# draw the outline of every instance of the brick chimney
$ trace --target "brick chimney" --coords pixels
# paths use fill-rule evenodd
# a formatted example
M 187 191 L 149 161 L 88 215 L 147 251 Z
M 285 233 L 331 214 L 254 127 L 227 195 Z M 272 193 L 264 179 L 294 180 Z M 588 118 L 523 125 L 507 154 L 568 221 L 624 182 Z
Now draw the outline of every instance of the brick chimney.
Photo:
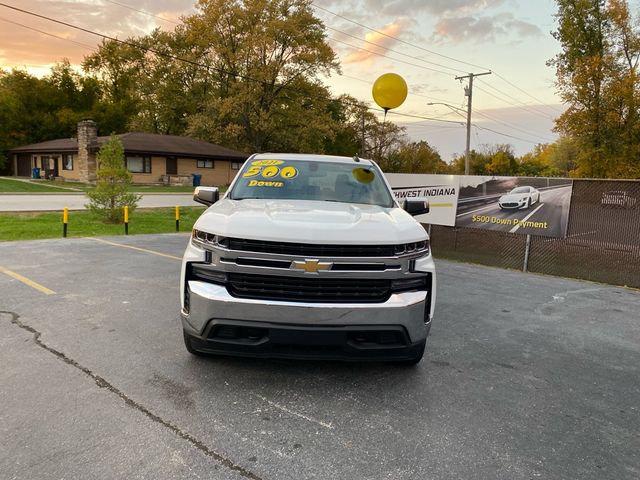
M 78 131 L 77 139 L 78 147 L 78 155 L 77 162 L 80 181 L 88 183 L 92 183 L 96 181 L 96 160 L 95 151 L 97 147 L 97 127 L 96 122 L 91 119 L 84 119 L 79 122 L 77 127 Z

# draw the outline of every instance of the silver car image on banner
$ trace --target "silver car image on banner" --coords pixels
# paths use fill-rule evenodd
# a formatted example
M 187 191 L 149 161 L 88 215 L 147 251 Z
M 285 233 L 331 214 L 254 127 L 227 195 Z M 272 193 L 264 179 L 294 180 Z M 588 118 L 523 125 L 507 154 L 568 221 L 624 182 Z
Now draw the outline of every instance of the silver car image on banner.
M 540 201 L 540 192 L 533 187 L 529 186 L 523 186 L 515 188 L 508 193 L 499 198 L 498 203 L 500 209 L 527 209 Z

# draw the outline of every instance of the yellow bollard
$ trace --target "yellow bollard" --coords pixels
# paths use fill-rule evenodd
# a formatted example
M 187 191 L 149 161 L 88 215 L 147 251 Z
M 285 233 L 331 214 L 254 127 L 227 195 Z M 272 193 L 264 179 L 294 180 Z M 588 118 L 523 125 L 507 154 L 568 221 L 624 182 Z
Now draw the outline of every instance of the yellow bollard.
M 68 209 L 66 206 L 63 210 L 63 237 L 67 238 L 68 220 Z
M 125 235 L 128 235 L 129 214 L 129 211 L 128 206 L 125 206 L 124 209 L 124 219 L 125 231 Z
M 179 206 L 176 206 L 175 209 L 175 214 L 176 228 L 176 232 L 179 232 L 179 227 L 180 217 Z

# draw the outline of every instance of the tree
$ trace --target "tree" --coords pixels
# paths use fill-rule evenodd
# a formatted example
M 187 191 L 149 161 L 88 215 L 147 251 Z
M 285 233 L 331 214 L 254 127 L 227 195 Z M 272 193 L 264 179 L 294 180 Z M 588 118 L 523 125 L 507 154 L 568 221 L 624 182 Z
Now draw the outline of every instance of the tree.
M 575 141 L 567 137 L 561 137 L 556 142 L 548 144 L 537 144 L 532 151 L 524 155 L 518 159 L 518 175 L 525 176 L 568 177 L 577 176 L 576 162 L 579 152 L 579 148 Z
M 531 177 L 542 176 L 546 177 L 551 176 L 559 176 L 560 173 L 558 169 L 552 164 L 551 157 L 556 148 L 556 143 L 550 144 L 537 144 L 532 151 L 525 154 L 517 160 L 518 164 L 518 175 Z
M 404 129 L 391 128 L 381 129 L 381 123 L 373 112 L 369 110 L 366 104 L 347 94 L 343 94 L 329 103 L 329 111 L 334 121 L 334 135 L 325 142 L 325 152 L 331 154 L 349 156 L 357 154 L 363 158 L 380 158 L 382 149 L 386 154 L 390 144 L 399 144 L 400 137 L 394 138 L 394 134 L 402 134 Z M 381 139 L 379 134 L 385 134 L 389 139 Z
M 491 147 L 487 149 L 486 153 L 489 154 L 491 159 L 489 163 L 485 168 L 488 174 L 494 175 L 509 176 L 516 175 L 518 166 L 513 150 L 513 146 L 506 144 L 502 144 Z
M 198 0 L 194 14 L 184 18 L 183 23 L 170 32 L 155 31 L 146 36 L 127 39 L 125 44 L 106 40 L 96 52 L 85 59 L 84 68 L 99 75 L 105 83 L 107 97 L 112 103 L 130 105 L 136 113 L 130 117 L 130 125 L 136 129 L 158 133 L 188 135 L 244 151 L 286 150 L 291 151 L 322 151 L 325 144 L 333 138 L 335 126 L 330 106 L 332 97 L 318 76 L 339 70 L 335 54 L 327 42 L 324 25 L 314 14 L 309 0 Z
M 430 145 L 424 140 L 419 142 L 410 142 L 402 144 L 399 148 L 389 154 L 387 158 L 380 161 L 381 168 L 386 172 L 411 173 L 427 173 L 436 174 L 449 172 L 449 167 L 441 158 L 437 150 Z
M 330 101 L 328 105 L 328 111 L 332 118 L 334 127 L 332 136 L 326 138 L 323 147 L 323 151 L 327 154 L 333 155 L 352 156 L 358 153 L 364 157 L 362 141 L 363 133 L 362 124 L 363 114 L 368 113 L 366 106 L 349 95 L 344 94 L 339 97 Z
M 577 177 L 578 175 L 576 171 L 577 165 L 577 159 L 579 155 L 579 146 L 573 139 L 566 137 L 562 137 L 556 141 L 549 155 L 550 162 L 554 169 L 558 171 L 559 176 L 569 177 L 570 176 Z
M 561 97 L 569 107 L 556 121 L 556 129 L 564 135 L 570 137 L 578 144 L 580 152 L 577 158 L 576 175 L 594 177 L 640 176 L 640 124 L 638 107 L 640 103 L 640 86 L 637 69 L 640 58 L 640 32 L 635 19 L 630 15 L 627 2 L 623 0 L 557 0 L 558 6 L 557 20 L 559 25 L 554 37 L 561 43 L 562 51 L 548 63 L 556 68 L 556 85 Z
M 99 127 L 103 131 L 114 126 L 112 122 L 107 121 L 101 113 L 105 108 L 101 100 L 102 88 L 100 81 L 95 77 L 79 74 L 72 69 L 69 61 L 65 59 L 51 68 L 50 74 L 42 78 L 37 78 L 22 70 L 0 71 L 0 168 L 7 151 L 18 146 L 59 138 L 75 136 L 78 121 L 87 117 L 96 118 L 100 123 Z
M 101 84 L 101 102 L 97 110 L 92 117 L 96 120 L 99 132 L 122 133 L 126 131 L 131 119 L 137 115 L 141 108 L 140 89 L 149 82 L 148 75 L 149 71 L 146 67 L 145 49 L 148 45 L 135 39 L 127 39 L 127 43 L 105 40 L 95 52 L 85 57 L 82 66 L 85 73 L 95 75 Z
M 97 183 L 95 189 L 86 193 L 91 202 L 86 206 L 93 212 L 98 214 L 110 223 L 117 223 L 121 221 L 123 216 L 123 207 L 127 206 L 131 212 L 135 209 L 141 196 L 130 192 L 132 178 L 125 165 L 123 145 L 117 136 L 112 135 L 109 141 L 102 146 L 97 155 L 98 168 L 97 173 Z
M 318 76 L 336 71 L 339 67 L 335 54 L 326 41 L 324 24 L 314 15 L 309 0 L 200 0 L 196 5 L 197 13 L 185 19 L 187 37 L 189 42 L 206 53 L 202 58 L 211 65 L 211 73 L 216 80 L 217 93 L 210 96 L 203 112 L 189 120 L 191 132 L 197 132 L 204 116 L 209 122 L 210 140 L 228 139 L 229 146 L 250 151 L 275 150 L 274 146 L 295 151 L 319 148 L 313 141 L 330 134 L 331 117 L 328 110 L 329 94 L 320 84 Z M 297 141 L 290 143 L 281 137 L 286 133 L 292 137 L 305 140 L 300 148 Z
M 471 175 L 504 175 L 508 176 L 517 174 L 518 165 L 511 145 L 505 144 L 500 144 L 496 145 L 482 145 L 480 150 L 471 149 L 469 165 Z M 465 170 L 465 155 L 455 156 L 451 169 L 453 173 L 463 174 Z

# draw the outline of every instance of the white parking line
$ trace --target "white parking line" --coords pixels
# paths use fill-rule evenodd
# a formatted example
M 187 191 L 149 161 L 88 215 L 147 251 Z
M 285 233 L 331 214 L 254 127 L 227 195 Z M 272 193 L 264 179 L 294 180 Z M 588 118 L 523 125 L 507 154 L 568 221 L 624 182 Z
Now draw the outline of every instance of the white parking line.
M 260 395 L 254 394 L 252 395 L 256 397 L 274 407 L 288 414 L 296 416 L 308 421 L 319 425 L 325 428 L 330 429 L 334 429 L 334 426 L 330 423 L 323 422 L 314 418 L 292 410 L 268 399 Z
M 537 212 L 541 207 L 545 205 L 546 204 L 542 203 L 539 206 L 523 219 L 519 221 L 519 223 L 508 232 L 510 233 L 514 233 L 521 227 L 522 223 L 526 222 L 529 218 Z
M 146 253 L 164 257 L 180 261 L 183 258 L 151 250 L 130 245 L 123 244 L 114 242 L 99 238 L 91 237 L 84 237 L 87 239 L 92 240 L 113 246 L 130 249 Z

